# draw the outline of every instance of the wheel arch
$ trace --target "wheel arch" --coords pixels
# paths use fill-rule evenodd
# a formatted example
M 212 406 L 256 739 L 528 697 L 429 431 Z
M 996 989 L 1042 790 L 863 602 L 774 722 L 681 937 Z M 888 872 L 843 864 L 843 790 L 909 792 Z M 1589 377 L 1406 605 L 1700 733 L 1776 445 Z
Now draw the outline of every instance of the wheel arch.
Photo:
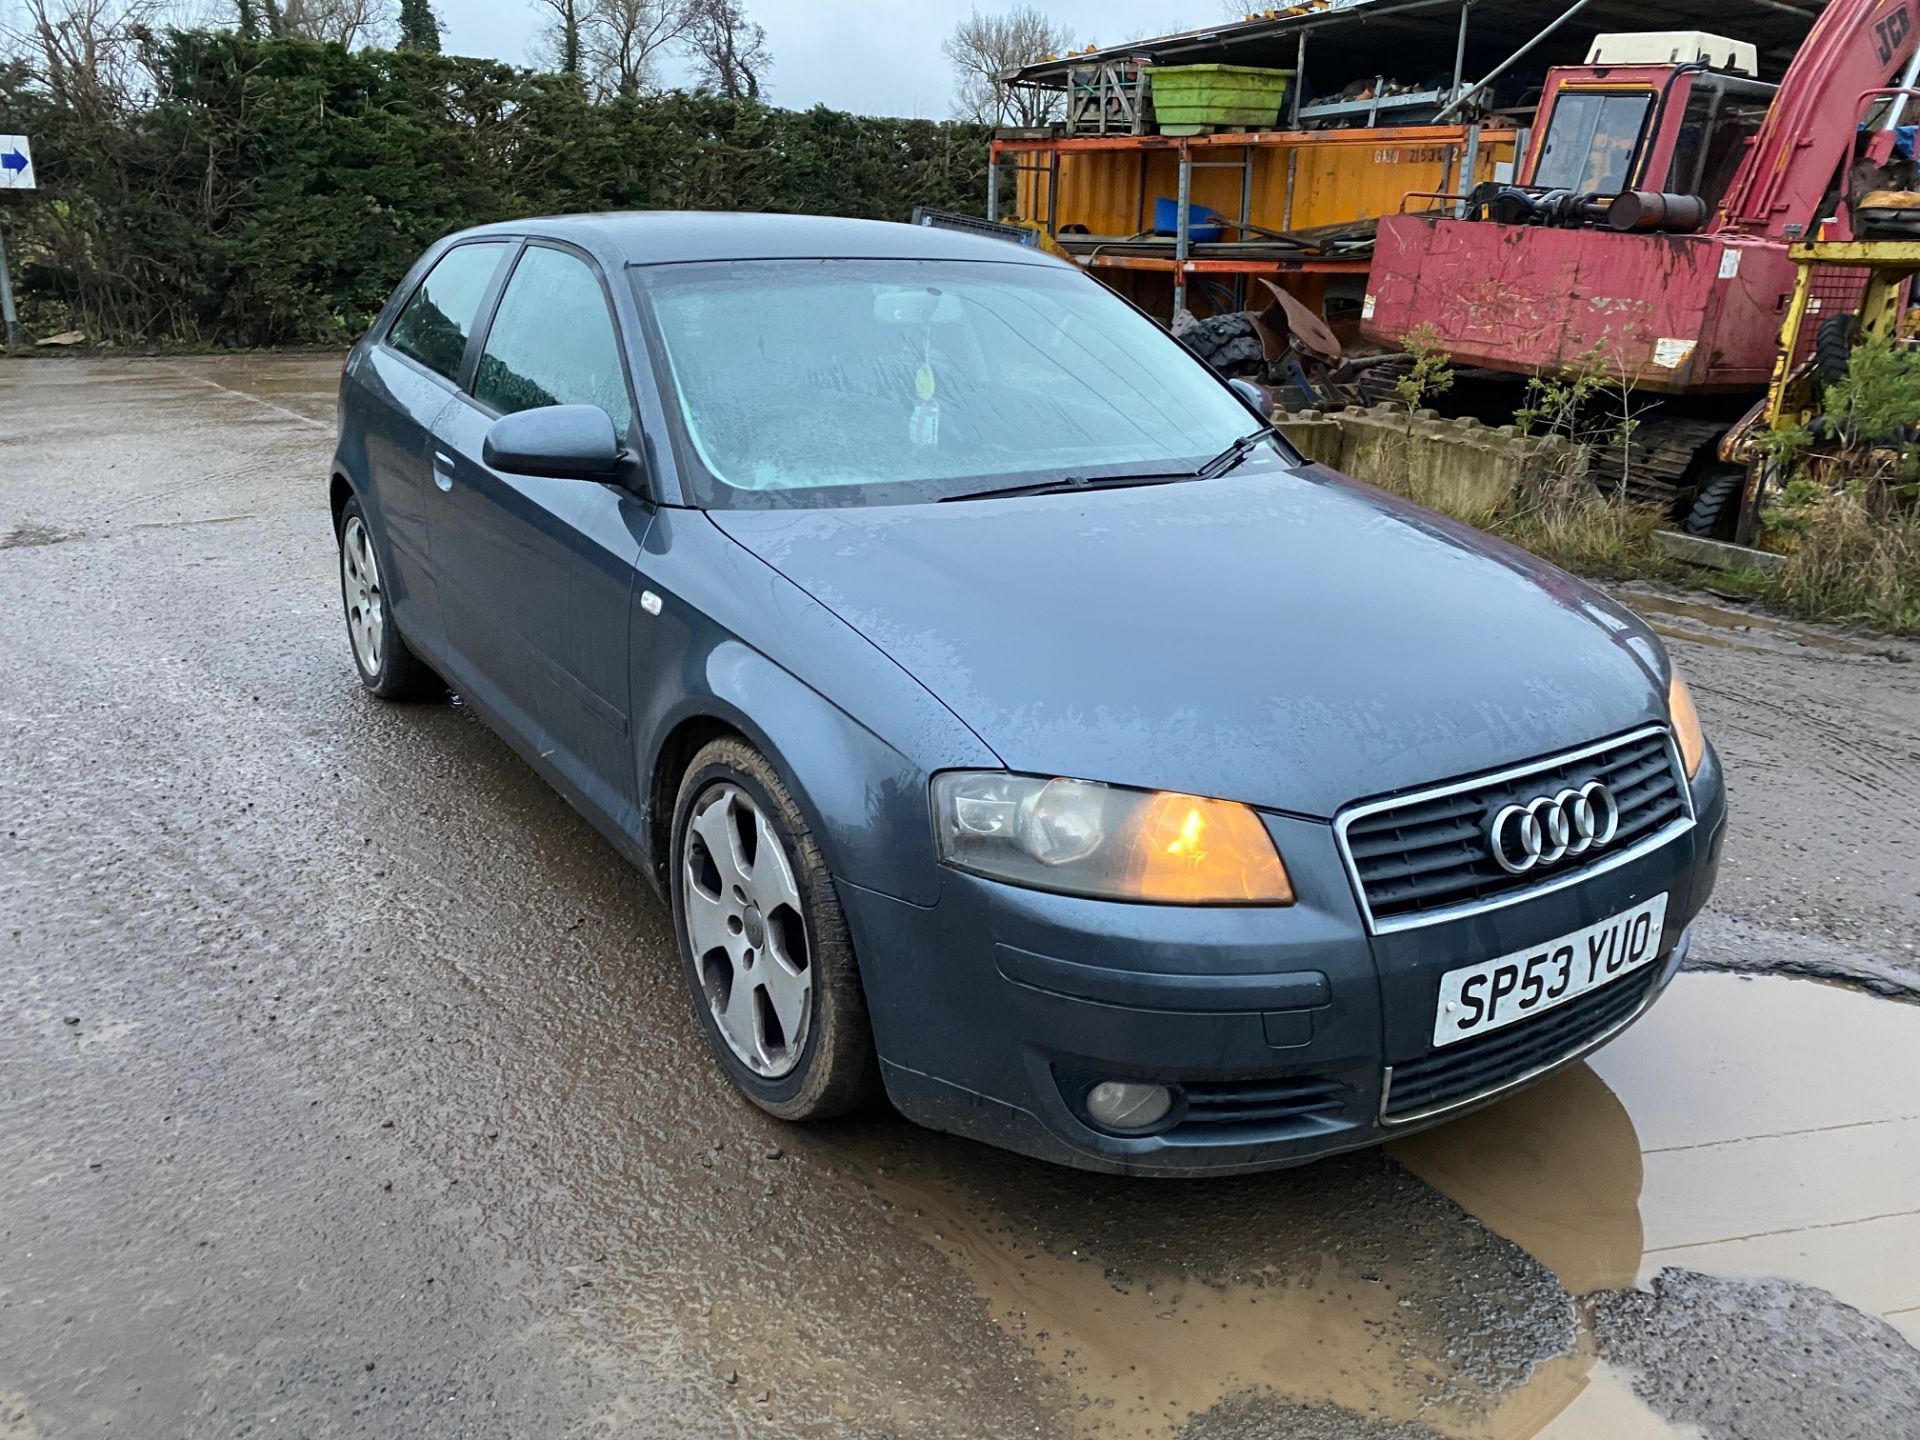
M 939 874 L 933 851 L 927 772 L 802 681 L 739 641 L 727 641 L 707 657 L 701 691 L 687 696 L 644 732 L 656 736 L 641 758 L 640 771 L 648 877 L 665 894 L 676 797 L 692 758 L 712 739 L 735 735 L 760 751 L 783 779 L 834 877 L 916 903 L 931 904 L 938 898 Z
M 350 500 L 357 498 L 357 492 L 343 470 L 335 468 L 330 476 L 329 491 L 330 510 L 334 536 L 338 540 L 342 529 L 344 509 Z
M 672 849 L 671 830 L 679 788 L 696 754 L 717 739 L 737 738 L 761 748 L 746 731 L 729 718 L 712 711 L 699 710 L 681 717 L 661 739 L 650 770 L 644 774 L 646 789 L 643 807 L 649 878 L 664 897 L 670 892 L 668 868 Z M 804 804 L 784 766 L 768 756 L 796 796 L 796 801 Z

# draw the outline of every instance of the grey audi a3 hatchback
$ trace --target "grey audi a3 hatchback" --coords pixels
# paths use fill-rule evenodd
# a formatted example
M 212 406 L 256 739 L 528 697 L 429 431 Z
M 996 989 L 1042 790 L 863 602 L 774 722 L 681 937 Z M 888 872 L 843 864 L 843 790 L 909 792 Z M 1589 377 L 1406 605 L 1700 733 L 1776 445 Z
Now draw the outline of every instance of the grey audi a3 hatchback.
M 657 213 L 540 219 L 460 232 L 424 254 L 345 365 L 330 494 L 351 652 L 366 688 L 393 700 L 453 690 L 621 850 L 670 903 L 691 1003 L 720 1066 L 757 1105 L 791 1121 L 834 1115 L 880 1095 L 918 1122 L 1080 1167 L 1162 1176 L 1258 1170 L 1365 1145 L 1483 1104 L 1582 1056 L 1645 1013 L 1675 972 L 1714 880 L 1726 818 L 1721 769 L 1660 641 L 1631 614 L 1570 576 L 1488 537 L 1301 460 L 1232 389 L 1153 322 L 1070 265 L 993 238 L 835 218 Z

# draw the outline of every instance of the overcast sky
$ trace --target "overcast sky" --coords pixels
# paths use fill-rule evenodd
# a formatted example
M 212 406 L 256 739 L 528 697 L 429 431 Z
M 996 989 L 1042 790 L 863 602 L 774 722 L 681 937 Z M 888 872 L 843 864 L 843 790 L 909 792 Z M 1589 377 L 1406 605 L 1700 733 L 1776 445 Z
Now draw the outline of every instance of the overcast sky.
M 870 4 L 831 3 L 827 0 L 745 0 L 748 14 L 765 28 L 775 63 L 769 86 L 774 104 L 801 109 L 818 103 L 861 113 L 937 118 L 950 114 L 953 77 L 940 45 L 969 7 L 940 0 L 874 0 Z M 1075 45 L 1120 43 L 1130 38 L 1163 34 L 1221 20 L 1227 7 L 1219 0 L 1033 0 L 1043 10 L 1071 30 Z M 532 0 L 437 0 L 435 9 L 447 26 L 443 44 L 448 53 L 494 57 L 524 65 L 540 22 Z M 1008 8 L 988 1 L 980 9 Z

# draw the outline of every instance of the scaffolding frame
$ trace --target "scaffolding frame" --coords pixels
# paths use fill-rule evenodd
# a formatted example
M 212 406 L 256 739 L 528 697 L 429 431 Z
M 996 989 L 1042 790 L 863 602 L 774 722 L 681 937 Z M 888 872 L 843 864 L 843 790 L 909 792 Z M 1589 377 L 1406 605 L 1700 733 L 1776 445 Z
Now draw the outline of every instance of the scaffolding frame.
M 1250 234 L 1254 155 L 1261 150 L 1287 150 L 1286 200 L 1279 229 L 1290 229 L 1299 153 L 1304 149 L 1395 146 L 1443 148 L 1446 153 L 1443 190 L 1452 190 L 1454 178 L 1473 176 L 1480 156 L 1480 125 L 1457 125 L 1309 130 L 1292 129 L 1175 137 L 1158 135 L 1050 136 L 1003 136 L 991 141 L 987 177 L 987 216 L 998 221 L 1003 172 L 1044 177 L 1046 201 L 1045 231 L 1050 239 L 1059 240 L 1060 167 L 1062 156 L 1105 152 L 1174 153 L 1177 170 L 1176 222 L 1171 256 L 1093 254 L 1081 262 L 1091 267 L 1171 273 L 1175 309 L 1185 308 L 1189 276 L 1232 276 L 1237 303 L 1244 306 L 1249 276 L 1283 274 L 1365 275 L 1370 260 L 1303 254 L 1299 256 L 1195 256 L 1190 210 L 1194 171 L 1210 168 L 1240 171 L 1238 216 L 1226 222 Z M 1143 163 L 1136 207 L 1136 230 L 1147 231 L 1146 169 Z M 1237 159 L 1212 158 L 1222 152 L 1238 152 Z

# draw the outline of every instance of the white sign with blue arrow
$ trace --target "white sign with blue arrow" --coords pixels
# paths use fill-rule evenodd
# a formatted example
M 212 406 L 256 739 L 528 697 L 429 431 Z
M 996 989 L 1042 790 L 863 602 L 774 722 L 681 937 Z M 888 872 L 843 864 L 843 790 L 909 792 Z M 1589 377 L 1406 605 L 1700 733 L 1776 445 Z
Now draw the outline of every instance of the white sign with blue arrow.
M 0 134 L 0 189 L 35 189 L 36 181 L 29 140 L 26 136 Z

